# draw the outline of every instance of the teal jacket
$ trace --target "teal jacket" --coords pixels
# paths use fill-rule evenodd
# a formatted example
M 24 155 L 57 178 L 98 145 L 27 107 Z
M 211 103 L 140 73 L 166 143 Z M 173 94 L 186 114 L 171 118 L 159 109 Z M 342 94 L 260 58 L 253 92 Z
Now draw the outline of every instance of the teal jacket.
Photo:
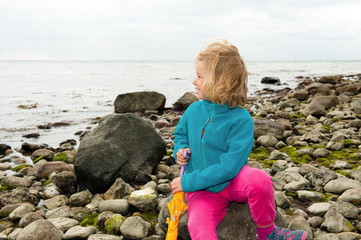
M 179 149 L 189 147 L 191 152 L 190 157 L 186 166 L 186 174 L 181 177 L 181 184 L 184 192 L 190 192 L 204 190 L 215 192 L 220 192 L 226 187 L 231 179 L 235 178 L 243 166 L 247 164 L 249 155 L 252 149 L 254 141 L 254 128 L 253 119 L 245 108 L 229 108 L 227 104 L 221 105 L 204 100 L 190 105 L 181 118 L 174 133 L 175 137 L 174 158 Z

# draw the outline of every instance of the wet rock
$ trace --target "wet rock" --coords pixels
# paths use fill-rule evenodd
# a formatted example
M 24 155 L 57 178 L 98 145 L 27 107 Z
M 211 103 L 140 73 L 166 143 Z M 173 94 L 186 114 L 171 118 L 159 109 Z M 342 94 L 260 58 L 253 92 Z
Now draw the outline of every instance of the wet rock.
M 324 76 L 319 79 L 319 82 L 325 84 L 325 83 L 332 84 L 336 84 L 340 83 L 341 77 L 340 75 L 335 75 L 333 76 Z
M 4 155 L 7 150 L 12 148 L 10 147 L 12 146 L 10 146 L 6 144 L 0 144 L 0 155 Z
M 56 171 L 58 172 L 69 171 L 74 172 L 74 167 L 71 165 L 61 162 L 42 162 L 38 164 L 37 164 L 34 166 L 35 170 L 34 174 L 36 178 L 40 179 L 43 178 L 47 178 L 49 174 Z
M 153 110 L 164 111 L 164 107 L 165 105 L 166 99 L 164 95 L 153 91 L 149 92 L 143 91 L 145 92 L 137 92 L 122 94 L 118 95 L 114 102 L 115 113 L 120 113 L 139 112 L 143 112 L 147 110 Z
M 279 78 L 277 77 L 263 77 L 261 81 L 261 83 L 267 84 L 271 84 L 280 85 L 281 83 Z
M 183 111 L 187 109 L 192 103 L 199 101 L 197 97 L 192 92 L 188 92 L 186 93 L 174 103 L 173 108 L 176 110 Z

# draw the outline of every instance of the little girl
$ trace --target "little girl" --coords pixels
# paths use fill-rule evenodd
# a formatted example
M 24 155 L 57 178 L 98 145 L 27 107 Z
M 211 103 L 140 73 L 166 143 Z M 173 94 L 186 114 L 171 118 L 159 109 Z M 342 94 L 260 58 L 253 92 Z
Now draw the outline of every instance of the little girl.
M 186 174 L 173 180 L 171 185 L 174 193 L 181 191 L 187 192 L 188 218 L 188 226 L 190 235 L 193 240 L 203 239 L 208 240 L 217 239 L 216 229 L 224 217 L 229 201 L 234 201 L 242 203 L 248 202 L 251 215 L 257 227 L 258 239 L 262 240 L 281 239 L 306 240 L 307 232 L 299 230 L 293 231 L 275 226 L 274 222 L 276 213 L 273 184 L 269 175 L 265 172 L 247 165 L 248 157 L 252 149 L 254 141 L 254 127 L 252 118 L 244 106 L 247 96 L 247 72 L 245 64 L 236 47 L 224 40 L 213 42 L 198 54 L 196 64 L 197 77 L 193 80 L 197 97 L 203 101 L 193 103 L 184 113 L 174 133 L 175 137 L 174 155 L 178 164 L 186 166 Z M 187 151 L 188 157 L 184 158 L 184 151 Z

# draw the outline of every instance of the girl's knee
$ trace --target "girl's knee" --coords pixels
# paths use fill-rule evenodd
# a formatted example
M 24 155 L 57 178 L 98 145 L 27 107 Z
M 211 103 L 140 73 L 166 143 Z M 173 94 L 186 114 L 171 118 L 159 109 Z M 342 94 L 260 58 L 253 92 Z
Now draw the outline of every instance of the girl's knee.
M 213 226 L 213 224 L 207 221 L 201 220 L 194 218 L 189 218 L 188 221 L 188 227 L 189 233 L 192 239 L 205 239 L 209 240 L 213 239 L 217 239 L 216 234 L 216 227 Z

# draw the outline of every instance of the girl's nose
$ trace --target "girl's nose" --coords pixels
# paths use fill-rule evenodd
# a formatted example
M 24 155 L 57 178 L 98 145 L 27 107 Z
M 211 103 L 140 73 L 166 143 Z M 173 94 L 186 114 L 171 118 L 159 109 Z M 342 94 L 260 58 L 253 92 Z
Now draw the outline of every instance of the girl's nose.
M 196 85 L 197 78 L 195 78 L 192 83 L 194 85 Z

